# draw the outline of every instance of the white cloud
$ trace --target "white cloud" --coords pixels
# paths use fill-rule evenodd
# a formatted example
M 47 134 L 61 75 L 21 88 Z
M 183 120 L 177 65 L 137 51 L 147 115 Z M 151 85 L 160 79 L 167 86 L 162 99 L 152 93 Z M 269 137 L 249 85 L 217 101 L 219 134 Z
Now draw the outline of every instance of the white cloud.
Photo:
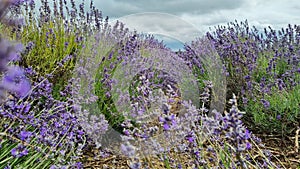
M 187 22 L 183 19 L 177 16 L 163 13 L 141 13 L 137 14 L 130 15 L 123 17 L 117 19 L 125 24 L 125 27 L 127 27 L 132 30 L 135 30 L 141 33 L 157 34 L 173 38 L 183 43 L 194 40 L 195 36 L 201 36 L 201 32 L 194 26 Z M 115 20 L 110 24 L 114 25 Z

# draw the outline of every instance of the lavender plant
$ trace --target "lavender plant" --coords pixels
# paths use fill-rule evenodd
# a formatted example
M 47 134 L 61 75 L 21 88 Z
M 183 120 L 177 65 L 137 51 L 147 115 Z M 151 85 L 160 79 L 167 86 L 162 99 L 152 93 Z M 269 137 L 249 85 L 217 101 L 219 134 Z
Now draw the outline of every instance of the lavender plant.
M 96 78 L 98 82 L 96 84 L 96 95 L 101 96 L 106 96 L 99 99 L 99 107 L 103 108 L 105 113 L 109 105 L 113 105 L 113 101 L 111 97 L 111 91 L 113 83 L 113 77 L 115 69 L 123 62 L 125 61 L 129 61 L 129 57 L 131 57 L 131 55 L 136 55 L 136 54 L 140 47 L 146 47 L 142 42 L 142 41 L 136 39 L 136 35 L 131 36 L 127 35 L 129 37 L 128 39 L 124 37 L 124 41 L 123 43 L 115 42 L 115 46 L 111 46 L 112 50 L 107 52 L 107 56 L 103 57 L 101 63 L 100 61 L 100 66 Z M 111 107 L 108 109 L 111 109 L 106 115 L 108 119 L 112 118 L 107 116 L 114 116 L 112 112 L 117 112 L 116 108 Z M 120 32 L 116 34 L 114 32 L 114 35 L 122 35 L 122 28 L 120 28 Z M 119 117 L 118 116 L 117 114 L 115 118 Z M 122 27 L 122 24 L 120 26 Z M 118 26 L 117 24 L 116 27 Z
M 8 98 L 1 107 L 1 129 L 1 160 L 1 166 L 28 168 L 34 168 L 56 166 L 77 166 L 78 156 L 83 148 L 87 140 L 84 131 L 79 125 L 78 121 L 73 112 L 76 106 L 73 103 L 72 99 L 67 99 L 67 101 L 60 101 L 53 98 L 52 91 L 53 85 L 45 78 L 39 77 L 37 81 L 32 84 L 34 86 L 29 95 L 23 98 L 16 96 L 12 98 Z M 31 69 L 27 68 L 26 71 L 26 76 L 36 76 L 35 72 Z M 65 90 L 67 93 L 72 91 Z
M 17 5 L 9 12 L 10 16 L 19 17 L 24 17 L 25 25 L 21 25 L 22 31 L 17 31 L 10 29 L 6 30 L 11 38 L 21 37 L 22 44 L 26 44 L 26 48 L 30 48 L 30 50 L 26 50 L 26 52 L 21 59 L 20 64 L 25 67 L 31 66 L 43 76 L 47 74 L 51 74 L 55 77 L 50 80 L 54 85 L 54 96 L 59 98 L 59 91 L 62 90 L 67 85 L 65 79 L 69 79 L 72 77 L 72 73 L 79 57 L 78 54 L 83 47 L 83 43 L 88 36 L 99 30 L 104 31 L 107 25 L 107 20 L 102 19 L 101 11 L 95 8 L 92 1 L 88 4 L 84 0 L 78 5 L 73 1 L 59 1 L 59 4 L 55 1 L 51 3 L 47 0 L 42 0 L 39 7 L 36 4 L 37 2 L 31 0 Z M 64 66 L 57 69 L 56 65 L 68 55 L 73 56 Z M 84 11 L 87 5 L 89 5 L 89 11 Z
M 9 66 L 7 65 L 10 60 L 18 60 L 20 56 L 18 46 L 13 46 L 1 37 L 1 45 L 2 71 L 6 71 L 4 75 L 1 84 L 2 89 L 7 89 L 10 95 L 1 105 L 1 135 L 0 164 L 1 168 L 42 168 L 60 168 L 65 167 L 82 168 L 81 164 L 78 160 L 78 156 L 81 152 L 87 141 L 85 133 L 74 114 L 75 110 L 78 111 L 78 107 L 70 97 L 72 90 L 70 87 L 72 80 L 65 90 L 59 92 L 64 101 L 56 100 L 52 95 L 53 85 L 47 78 L 40 77 L 40 74 L 36 73 L 32 68 L 27 68 L 25 72 L 20 68 L 16 66 Z M 64 66 L 73 57 L 67 56 L 53 69 L 56 70 Z M 23 55 L 28 55 L 31 51 L 34 43 L 30 42 L 27 46 Z M 17 9 L 22 5 L 18 3 L 10 9 Z M 30 89 L 29 77 L 33 83 L 33 88 Z M 46 77 L 53 77 L 53 73 Z
M 275 106 L 274 99 L 278 93 L 282 93 L 289 92 L 293 93 L 297 91 L 297 87 L 299 84 L 299 61 L 298 57 L 299 49 L 299 26 L 295 25 L 294 26 L 288 25 L 288 27 L 277 32 L 270 27 L 265 29 L 263 33 L 259 33 L 255 27 L 250 28 L 247 21 L 239 23 L 237 21 L 229 23 L 227 27 L 223 26 L 218 26 L 214 32 L 207 33 L 207 37 L 211 40 L 222 59 L 227 76 L 227 88 L 228 86 L 227 96 L 236 93 L 240 103 L 242 103 L 244 110 L 252 113 L 245 116 L 249 119 L 253 119 L 256 125 L 265 124 L 260 126 L 264 132 L 271 125 L 275 123 L 280 124 L 276 126 L 284 126 L 287 130 L 283 130 L 276 128 L 277 132 L 287 133 L 296 125 L 290 125 L 295 122 L 299 117 L 298 108 L 294 107 L 283 111 L 280 114 L 275 107 L 270 109 L 270 106 Z M 281 122 L 273 120 L 270 124 L 270 118 L 278 114 L 288 117 L 291 123 Z M 291 94 L 286 101 L 280 103 L 287 104 L 298 105 L 299 101 L 295 95 Z M 292 127 L 289 129 L 286 128 L 288 126 Z M 284 107 L 282 104 L 280 107 Z

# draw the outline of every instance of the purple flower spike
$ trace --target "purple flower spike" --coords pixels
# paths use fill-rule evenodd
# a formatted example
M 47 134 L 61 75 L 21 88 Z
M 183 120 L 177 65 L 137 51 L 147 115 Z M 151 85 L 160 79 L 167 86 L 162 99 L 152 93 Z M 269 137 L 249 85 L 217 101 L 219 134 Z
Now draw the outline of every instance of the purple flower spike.
M 22 141 L 24 141 L 28 138 L 32 136 L 32 132 L 26 131 L 25 132 L 24 130 L 20 132 L 19 136 Z
M 165 131 L 166 130 L 170 130 L 170 127 L 168 123 L 164 123 L 163 127 Z
M 19 153 L 16 148 L 13 148 L 11 151 L 11 155 L 15 157 L 19 154 Z
M 279 120 L 281 119 L 281 115 L 280 114 L 276 116 L 276 119 Z
M 15 157 L 20 158 L 20 157 L 28 155 L 29 152 L 24 145 L 21 144 L 20 143 L 17 147 L 12 149 L 11 151 L 11 155 Z
M 261 102 L 265 108 L 269 108 L 270 107 L 270 103 L 266 100 L 265 99 L 261 99 Z

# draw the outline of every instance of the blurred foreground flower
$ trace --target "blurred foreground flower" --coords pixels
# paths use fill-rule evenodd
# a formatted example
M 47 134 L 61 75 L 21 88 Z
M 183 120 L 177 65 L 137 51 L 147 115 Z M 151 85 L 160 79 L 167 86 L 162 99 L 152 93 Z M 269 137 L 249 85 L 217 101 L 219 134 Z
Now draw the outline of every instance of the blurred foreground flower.
M 17 96 L 22 97 L 26 96 L 31 87 L 31 85 L 27 78 L 25 77 L 23 69 L 19 68 L 21 67 L 14 66 L 10 66 L 4 76 L 0 84 L 0 86 L 11 92 L 13 92 L 17 94 Z
M 5 92 L 8 91 L 13 93 L 20 97 L 24 97 L 27 94 L 31 87 L 29 80 L 25 77 L 23 70 L 23 69 L 17 66 L 8 66 L 8 65 L 11 61 L 15 61 L 19 59 L 20 58 L 20 54 L 18 54 L 22 51 L 22 47 L 23 48 L 21 44 L 14 45 L 12 44 L 8 41 L 4 39 L 3 38 L 1 34 L 0 35 L 0 74 L 2 75 L 2 79 L 0 83 L 0 103 L 5 97 Z M 18 1 L 4 0 L 0 1 L 0 21 L 2 21 L 8 7 L 13 3 L 20 2 Z
M 12 2 L 13 1 L 7 0 L 1 0 L 0 3 L 0 20 L 2 20 L 2 17 L 5 15 L 6 11 L 6 10 Z

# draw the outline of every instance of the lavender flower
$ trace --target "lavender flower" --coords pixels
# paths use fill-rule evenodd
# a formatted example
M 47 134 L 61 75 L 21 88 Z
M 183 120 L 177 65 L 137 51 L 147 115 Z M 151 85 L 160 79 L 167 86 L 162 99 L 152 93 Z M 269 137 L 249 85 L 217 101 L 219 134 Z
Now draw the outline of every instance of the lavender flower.
M 266 99 L 262 99 L 260 100 L 263 105 L 265 108 L 269 108 L 270 106 L 270 105 L 269 101 L 265 100 Z
M 19 138 L 23 141 L 27 140 L 28 138 L 32 136 L 32 132 L 28 131 L 26 131 L 22 130 L 19 135 Z
M 123 154 L 129 157 L 134 157 L 134 156 L 136 152 L 135 147 L 129 143 L 128 142 L 125 146 L 125 144 L 121 144 L 120 150 L 121 150 Z
M 11 154 L 12 156 L 20 158 L 21 157 L 28 155 L 28 149 L 24 146 L 21 144 L 19 144 L 15 149 L 14 147 L 11 151 Z

